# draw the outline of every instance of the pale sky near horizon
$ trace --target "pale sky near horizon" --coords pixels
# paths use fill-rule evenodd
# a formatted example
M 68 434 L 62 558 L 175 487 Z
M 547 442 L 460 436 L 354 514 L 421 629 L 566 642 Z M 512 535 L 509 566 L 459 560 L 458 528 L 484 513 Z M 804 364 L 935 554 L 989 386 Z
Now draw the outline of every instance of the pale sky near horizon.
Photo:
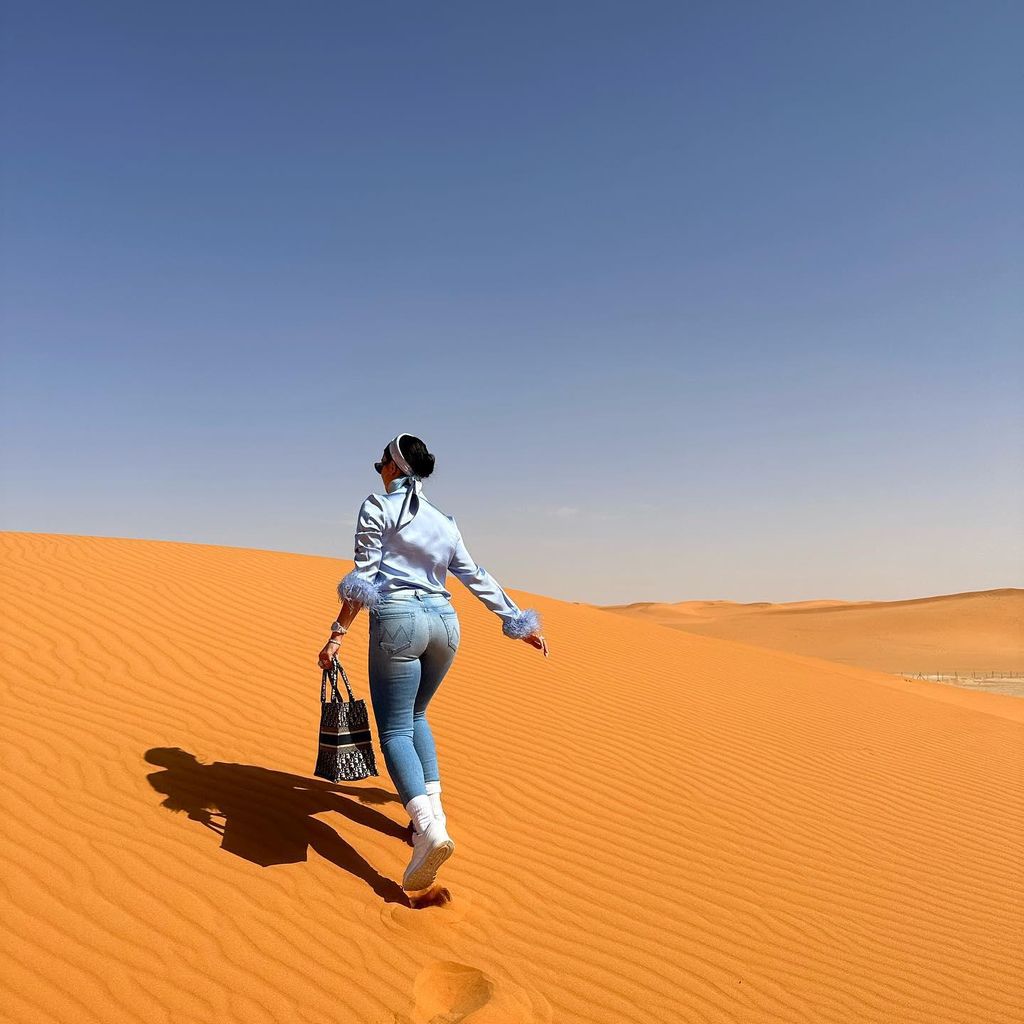
M 228 544 L 351 558 L 354 511 L 379 483 L 371 464 L 397 431 L 422 435 L 439 460 L 424 493 L 458 520 L 472 554 L 506 586 L 575 601 L 893 599 L 1024 584 L 1024 308 L 1021 109 L 1024 6 L 1008 3 L 516 3 L 23 3 L 8 3 L 0 54 L 2 362 L 0 376 L 0 529 Z

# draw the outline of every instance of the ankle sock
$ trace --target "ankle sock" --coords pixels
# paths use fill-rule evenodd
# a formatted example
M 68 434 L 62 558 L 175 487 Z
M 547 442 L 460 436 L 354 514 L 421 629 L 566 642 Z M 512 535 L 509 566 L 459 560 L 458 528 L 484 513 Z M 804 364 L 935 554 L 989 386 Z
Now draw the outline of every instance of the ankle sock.
M 427 795 L 430 799 L 434 816 L 440 819 L 445 819 L 445 813 L 441 801 L 441 784 L 439 780 L 429 780 L 425 783 Z
M 430 824 L 435 819 L 430 796 L 422 794 L 410 799 L 405 805 L 417 831 L 421 833 L 426 831 Z

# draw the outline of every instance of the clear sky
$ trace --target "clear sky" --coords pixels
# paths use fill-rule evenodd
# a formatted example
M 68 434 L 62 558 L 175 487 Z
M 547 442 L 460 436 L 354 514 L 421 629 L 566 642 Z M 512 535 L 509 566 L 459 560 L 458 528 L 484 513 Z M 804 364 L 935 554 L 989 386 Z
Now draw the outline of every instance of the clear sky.
M 379 483 L 371 464 L 397 431 L 422 435 L 438 458 L 424 493 L 458 519 L 471 553 L 505 585 L 576 601 L 886 599 L 1024 584 L 1024 218 L 1022 214 L 1024 5 L 1013 2 L 602 3 L 106 2 L 8 2 L 0 57 L 3 329 L 0 529 L 177 540 L 351 557 L 354 511 Z

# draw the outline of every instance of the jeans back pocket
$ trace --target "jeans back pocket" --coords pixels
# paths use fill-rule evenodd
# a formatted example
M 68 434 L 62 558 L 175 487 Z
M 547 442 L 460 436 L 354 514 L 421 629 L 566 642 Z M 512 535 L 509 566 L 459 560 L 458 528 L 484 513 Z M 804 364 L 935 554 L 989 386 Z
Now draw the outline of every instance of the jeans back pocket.
M 401 653 L 412 645 L 414 637 L 414 615 L 413 611 L 393 612 L 389 611 L 383 614 L 377 614 L 376 619 L 377 646 L 385 655 L 393 656 Z
M 447 633 L 448 645 L 453 651 L 458 649 L 460 634 L 460 625 L 457 615 L 453 613 L 441 613 L 440 617 L 444 623 Z

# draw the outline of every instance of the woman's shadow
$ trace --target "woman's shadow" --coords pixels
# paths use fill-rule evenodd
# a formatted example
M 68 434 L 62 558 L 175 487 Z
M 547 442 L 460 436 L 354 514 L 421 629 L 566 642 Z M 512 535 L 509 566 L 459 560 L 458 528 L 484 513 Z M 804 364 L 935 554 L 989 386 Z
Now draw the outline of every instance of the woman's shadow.
M 146 777 L 153 788 L 165 796 L 161 805 L 174 812 L 182 812 L 222 837 L 221 849 L 261 866 L 306 862 L 308 848 L 367 883 L 386 903 L 410 904 L 402 887 L 380 874 L 330 826 L 313 816 L 327 810 L 337 811 L 356 824 L 405 841 L 410 833 L 385 815 L 345 795 L 381 803 L 397 798 L 381 789 L 349 786 L 280 772 L 253 765 L 217 762 L 205 765 L 191 753 L 176 747 L 147 749 L 144 760 L 163 769 Z

